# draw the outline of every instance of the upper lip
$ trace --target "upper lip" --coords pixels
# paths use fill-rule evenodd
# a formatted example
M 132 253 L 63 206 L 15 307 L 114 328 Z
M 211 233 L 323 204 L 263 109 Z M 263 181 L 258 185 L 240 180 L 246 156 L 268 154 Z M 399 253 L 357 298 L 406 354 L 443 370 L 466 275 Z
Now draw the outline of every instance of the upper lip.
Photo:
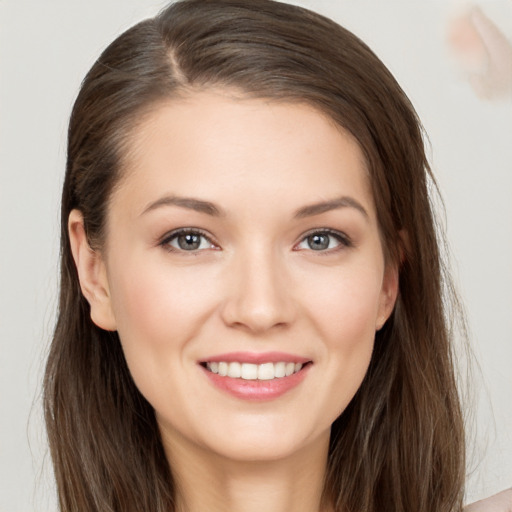
M 228 353 L 214 355 L 201 360 L 200 363 L 217 362 L 236 362 L 258 364 L 268 363 L 287 362 L 299 363 L 304 364 L 312 360 L 298 355 L 281 352 L 266 352 L 262 353 L 250 352 L 230 352 Z

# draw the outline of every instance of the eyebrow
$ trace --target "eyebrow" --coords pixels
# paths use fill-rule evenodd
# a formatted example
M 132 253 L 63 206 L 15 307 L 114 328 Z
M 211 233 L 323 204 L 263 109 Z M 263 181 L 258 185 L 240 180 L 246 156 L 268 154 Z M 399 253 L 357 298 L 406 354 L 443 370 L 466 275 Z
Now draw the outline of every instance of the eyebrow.
M 149 204 L 143 211 L 141 215 L 143 215 L 149 212 L 164 206 L 176 206 L 189 209 L 212 216 L 217 217 L 223 216 L 224 214 L 217 206 L 210 202 L 194 198 L 173 196 L 165 196 Z
M 192 210 L 212 216 L 217 217 L 225 216 L 225 213 L 217 206 L 211 202 L 195 198 L 172 196 L 165 196 L 151 203 L 143 210 L 142 215 L 161 207 L 170 206 L 176 206 Z M 352 198 L 347 196 L 343 196 L 338 198 L 309 205 L 299 208 L 294 214 L 294 218 L 298 219 L 317 215 L 337 209 L 349 207 L 353 208 L 360 212 L 365 218 L 369 218 L 368 212 L 359 202 Z
M 369 219 L 369 215 L 366 209 L 356 200 L 347 196 L 343 196 L 338 198 L 309 205 L 302 207 L 295 212 L 294 217 L 297 218 L 301 218 L 313 216 L 337 209 L 349 207 L 357 210 L 367 219 Z

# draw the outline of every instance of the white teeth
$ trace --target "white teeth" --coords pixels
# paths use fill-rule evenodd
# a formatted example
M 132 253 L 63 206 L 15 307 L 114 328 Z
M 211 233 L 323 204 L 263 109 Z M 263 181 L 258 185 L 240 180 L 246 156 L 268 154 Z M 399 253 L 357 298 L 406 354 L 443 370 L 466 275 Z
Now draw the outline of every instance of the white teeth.
M 240 378 L 241 376 L 241 367 L 240 363 L 236 362 L 233 362 L 228 365 L 228 371 L 227 375 L 232 378 Z
M 211 372 L 223 376 L 227 376 L 233 378 L 241 378 L 245 380 L 271 380 L 275 378 L 280 378 L 294 374 L 302 369 L 303 364 L 290 362 L 264 363 L 259 365 L 250 363 L 230 362 L 209 362 L 205 365 Z
M 267 363 L 259 365 L 258 370 L 258 379 L 261 380 L 270 380 L 274 379 L 275 374 L 274 365 L 273 363 Z
M 258 378 L 258 365 L 254 364 L 244 363 L 241 366 L 241 378 L 247 380 L 253 380 Z M 232 364 L 234 363 L 229 363 Z
M 219 362 L 218 365 L 218 374 L 221 376 L 227 376 L 228 370 L 228 363 L 224 362 Z
M 277 378 L 281 378 L 285 376 L 286 374 L 286 363 L 282 362 L 281 362 L 274 364 L 274 370 L 276 379 Z

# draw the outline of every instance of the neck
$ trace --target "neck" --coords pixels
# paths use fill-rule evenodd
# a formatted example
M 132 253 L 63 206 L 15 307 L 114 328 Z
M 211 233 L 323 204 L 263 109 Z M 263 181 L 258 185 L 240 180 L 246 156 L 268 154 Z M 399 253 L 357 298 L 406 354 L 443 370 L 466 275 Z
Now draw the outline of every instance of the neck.
M 223 512 L 227 511 L 248 512 L 290 512 L 327 512 L 328 508 L 322 505 L 322 495 L 327 459 L 328 437 L 320 439 L 289 456 L 278 460 L 264 461 L 247 461 L 229 460 L 217 454 L 212 454 L 195 445 L 186 446 L 181 443 L 169 445 L 163 436 L 168 458 L 172 463 L 172 471 L 177 487 L 177 511 L 182 512 Z

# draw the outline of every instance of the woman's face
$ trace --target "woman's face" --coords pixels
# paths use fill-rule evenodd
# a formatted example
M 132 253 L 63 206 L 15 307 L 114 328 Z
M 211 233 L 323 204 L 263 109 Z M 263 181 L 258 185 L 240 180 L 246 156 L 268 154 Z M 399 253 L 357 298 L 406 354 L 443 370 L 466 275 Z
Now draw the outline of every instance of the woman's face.
M 389 316 L 396 297 L 397 278 L 395 269 L 385 265 L 369 180 L 362 153 L 354 139 L 319 112 L 306 105 L 243 98 L 222 90 L 202 92 L 161 105 L 136 129 L 123 178 L 109 205 L 106 244 L 101 263 L 111 322 L 103 327 L 117 329 L 134 382 L 155 410 L 166 447 L 199 446 L 204 452 L 239 460 L 276 459 L 328 439 L 331 424 L 345 408 L 361 384 L 370 360 L 375 333 Z

